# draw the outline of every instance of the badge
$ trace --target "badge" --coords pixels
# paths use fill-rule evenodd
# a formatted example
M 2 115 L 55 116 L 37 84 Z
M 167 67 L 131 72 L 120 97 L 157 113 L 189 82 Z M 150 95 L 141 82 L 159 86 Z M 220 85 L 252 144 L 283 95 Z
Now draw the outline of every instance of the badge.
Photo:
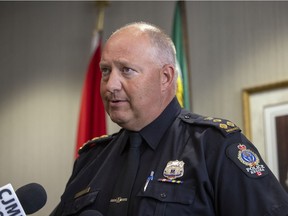
M 182 177 L 184 173 L 184 164 L 186 164 L 182 161 L 174 160 L 176 161 L 169 161 L 166 166 L 163 172 L 163 174 L 165 178 L 161 179 L 158 179 L 158 181 L 163 182 L 173 183 L 180 184 L 184 182 L 180 180 L 175 180 L 178 178 Z
M 253 151 L 247 148 L 246 145 L 242 144 L 234 144 L 228 147 L 226 152 L 228 157 L 234 162 L 235 162 L 238 167 L 240 167 L 243 172 L 250 177 L 254 177 L 254 178 L 266 175 L 268 172 L 265 165 L 261 163 L 260 157 Z
M 169 161 L 166 166 L 163 173 L 164 177 L 168 178 L 166 179 L 173 180 L 182 177 L 184 173 L 184 164 L 186 164 L 182 161 L 181 161 L 175 160 L 177 161 Z

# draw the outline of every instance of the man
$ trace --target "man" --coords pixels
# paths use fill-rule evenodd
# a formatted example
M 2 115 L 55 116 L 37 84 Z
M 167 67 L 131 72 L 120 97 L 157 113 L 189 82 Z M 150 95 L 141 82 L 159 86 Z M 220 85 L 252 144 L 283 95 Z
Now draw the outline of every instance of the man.
M 281 216 L 288 215 L 288 196 L 262 159 L 254 146 L 241 134 L 240 129 L 231 122 L 223 119 L 199 116 L 181 108 L 175 96 L 177 73 L 175 69 L 175 49 L 171 39 L 158 28 L 146 23 L 132 23 L 117 30 L 108 40 L 103 50 L 100 66 L 102 72 L 101 95 L 107 112 L 112 120 L 122 127 L 118 133 L 110 136 L 89 141 L 80 151 L 80 155 L 75 163 L 73 171 L 60 203 L 51 215 L 89 215 L 120 216 L 151 216 L 155 215 L 168 216 L 195 216 L 231 216 L 274 215 Z M 138 147 L 132 149 L 140 149 L 138 156 L 133 161 L 128 163 L 130 156 L 130 144 L 138 141 Z M 136 167 L 136 175 L 130 177 Z M 133 141 L 133 137 L 138 137 L 137 141 Z M 127 171 L 131 166 L 136 166 Z

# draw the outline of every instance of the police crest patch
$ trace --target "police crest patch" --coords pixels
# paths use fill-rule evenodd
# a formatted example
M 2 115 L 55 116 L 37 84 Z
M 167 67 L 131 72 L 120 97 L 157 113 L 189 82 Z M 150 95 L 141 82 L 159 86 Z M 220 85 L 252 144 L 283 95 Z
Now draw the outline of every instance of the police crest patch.
M 236 143 L 228 147 L 226 151 L 227 156 L 247 175 L 250 177 L 256 178 L 259 177 L 264 176 L 269 173 L 268 172 L 266 166 L 261 159 L 255 152 L 248 148 L 243 144 Z

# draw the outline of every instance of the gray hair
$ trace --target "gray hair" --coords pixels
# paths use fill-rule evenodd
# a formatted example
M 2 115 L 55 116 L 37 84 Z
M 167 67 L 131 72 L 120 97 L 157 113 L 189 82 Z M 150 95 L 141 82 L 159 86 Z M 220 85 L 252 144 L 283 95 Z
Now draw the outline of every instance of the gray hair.
M 145 22 L 133 22 L 122 27 L 116 31 L 110 36 L 112 36 L 118 32 L 126 29 L 132 27 L 134 27 L 140 30 L 140 33 L 144 33 L 148 35 L 151 41 L 152 45 L 156 46 L 155 47 L 155 50 L 157 54 L 157 59 L 159 59 L 161 65 L 170 64 L 172 64 L 176 71 L 176 51 L 175 46 L 173 42 L 169 36 L 160 28 L 155 25 Z

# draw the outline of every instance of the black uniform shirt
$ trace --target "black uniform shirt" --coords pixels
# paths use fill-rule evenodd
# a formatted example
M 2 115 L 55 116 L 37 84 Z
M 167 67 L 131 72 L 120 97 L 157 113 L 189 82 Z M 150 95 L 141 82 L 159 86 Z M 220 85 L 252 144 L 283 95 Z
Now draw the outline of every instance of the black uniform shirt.
M 182 109 L 175 98 L 158 118 L 139 132 L 145 141 L 143 146 L 140 166 L 132 193 L 129 216 L 208 216 L 242 216 L 267 215 L 288 216 L 288 199 L 287 194 L 280 185 L 260 156 L 256 148 L 241 134 L 240 129 L 228 120 L 198 116 Z M 77 215 L 87 209 L 95 209 L 107 216 L 107 210 L 115 181 L 119 177 L 117 172 L 120 168 L 125 154 L 125 148 L 127 141 L 127 130 L 122 130 L 117 134 L 111 137 L 91 141 L 84 147 L 80 156 L 75 163 L 72 175 L 54 215 Z M 146 181 L 152 171 L 154 175 L 144 190 Z
M 141 130 L 140 133 L 144 140 L 143 150 L 141 156 L 141 160 L 137 176 L 132 193 L 133 200 L 132 205 L 132 213 L 130 207 L 130 215 L 137 215 L 138 207 L 141 197 L 140 192 L 143 191 L 147 180 L 152 172 L 155 172 L 155 166 L 152 162 L 159 159 L 162 153 L 158 146 L 163 138 L 164 135 L 167 134 L 168 129 L 180 113 L 181 112 L 181 108 L 177 101 L 176 97 L 158 118 Z M 147 191 L 150 181 L 146 188 Z M 163 145 L 166 146 L 165 142 Z

